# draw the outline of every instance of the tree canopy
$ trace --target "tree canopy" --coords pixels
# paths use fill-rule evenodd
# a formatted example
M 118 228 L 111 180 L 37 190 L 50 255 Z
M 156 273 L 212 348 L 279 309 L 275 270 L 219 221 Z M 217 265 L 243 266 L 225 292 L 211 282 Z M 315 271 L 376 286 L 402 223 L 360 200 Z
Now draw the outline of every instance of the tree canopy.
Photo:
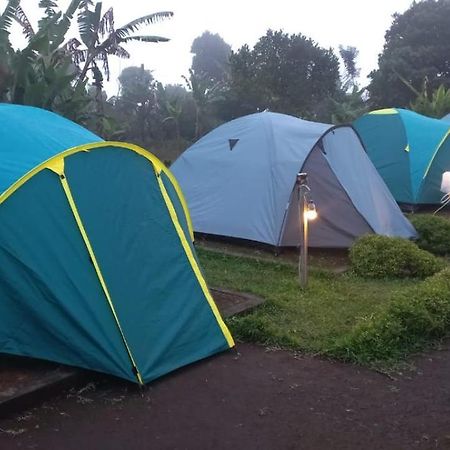
M 450 28 L 449 24 L 450 10 L 450 0 L 425 0 L 420 2 L 414 2 L 410 8 L 403 14 L 395 14 L 392 25 L 386 33 L 386 40 L 383 51 L 379 56 L 379 68 L 370 74 L 371 82 L 368 88 L 373 106 L 380 107 L 388 107 L 393 106 L 406 107 L 416 96 L 401 79 L 402 77 L 419 90 L 426 78 L 431 91 L 442 85 L 450 88 Z
M 301 34 L 295 34 L 289 35 L 281 31 L 270 31 L 263 35 L 251 50 L 246 44 L 230 56 L 231 76 L 230 94 L 235 98 L 235 106 L 234 115 L 240 115 L 267 109 L 303 117 L 320 119 L 320 105 L 334 95 L 339 88 L 339 63 L 338 59 L 332 50 L 322 48 L 311 39 Z
M 191 68 L 193 72 L 211 81 L 211 84 L 225 81 L 229 72 L 229 59 L 231 52 L 231 47 L 223 39 L 219 34 L 213 34 L 206 30 L 202 35 L 197 38 L 193 41 L 190 52 L 194 54 Z

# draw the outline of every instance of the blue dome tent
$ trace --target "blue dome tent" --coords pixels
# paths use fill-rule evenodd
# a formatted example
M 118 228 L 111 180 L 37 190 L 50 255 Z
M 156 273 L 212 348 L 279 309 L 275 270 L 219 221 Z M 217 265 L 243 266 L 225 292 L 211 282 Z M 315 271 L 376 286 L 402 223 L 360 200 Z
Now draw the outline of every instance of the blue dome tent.
M 442 196 L 440 189 L 443 172 L 450 170 L 450 124 L 442 120 L 430 118 L 408 110 L 400 109 L 382 109 L 365 114 L 353 123 L 363 142 L 369 156 L 397 202 L 407 205 L 432 204 L 438 204 Z
M 234 343 L 209 292 L 195 256 L 189 214 L 177 182 L 168 169 L 152 154 L 134 145 L 116 142 L 106 142 L 83 128 L 53 113 L 38 108 L 0 104 L 0 353 L 35 357 L 107 373 L 143 384 L 182 366 L 231 347 Z
M 207 134 L 183 153 L 171 167 L 185 194 L 196 232 L 245 239 L 280 246 L 298 246 L 300 238 L 298 205 L 295 184 L 297 172 L 308 172 L 311 192 L 318 209 L 318 219 L 310 229 L 310 245 L 314 247 L 349 247 L 358 236 L 373 233 L 409 238 L 415 236 L 415 230 L 405 218 L 367 156 L 357 135 L 350 126 L 335 126 L 307 121 L 279 113 L 263 112 L 242 117 L 222 125 Z

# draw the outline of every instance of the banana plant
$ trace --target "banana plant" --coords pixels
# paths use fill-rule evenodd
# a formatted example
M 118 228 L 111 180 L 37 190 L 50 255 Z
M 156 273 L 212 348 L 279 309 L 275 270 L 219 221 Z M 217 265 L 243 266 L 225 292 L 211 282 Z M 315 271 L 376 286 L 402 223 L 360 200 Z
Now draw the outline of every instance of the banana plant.
M 186 84 L 187 88 L 191 91 L 195 106 L 196 113 L 195 122 L 195 139 L 198 139 L 203 133 L 206 127 L 206 123 L 209 115 L 209 111 L 212 106 L 219 101 L 223 100 L 225 86 L 223 82 L 217 82 L 211 86 L 210 79 L 203 73 L 199 74 L 189 68 L 189 77 L 182 76 Z
M 397 72 L 395 72 L 399 79 L 417 96 L 410 104 L 411 110 L 435 118 L 441 118 L 450 111 L 450 88 L 448 88 L 442 84 L 436 89 L 430 92 L 428 85 L 428 80 L 425 76 L 421 90 L 416 89 L 409 81 Z
M 20 0 L 10 0 L 4 12 L 0 18 L 0 47 L 2 54 L 1 62 L 6 61 L 7 69 L 2 72 L 8 72 L 7 86 L 2 86 L 3 99 L 15 103 L 32 105 L 52 109 L 66 90 L 72 90 L 72 85 L 77 73 L 76 68 L 73 64 L 70 55 L 61 45 L 65 40 L 72 19 L 82 0 L 72 0 L 64 13 L 58 10 L 56 3 L 50 0 L 40 0 L 39 5 L 45 12 L 44 16 L 39 22 L 37 31 L 34 29 L 20 5 Z M 14 50 L 9 41 L 9 29 L 13 21 L 19 23 L 28 41 L 26 46 L 19 50 Z
M 119 28 L 115 28 L 114 12 L 112 7 L 102 14 L 102 2 L 98 2 L 94 5 L 91 0 L 85 0 L 80 4 L 81 8 L 78 17 L 79 34 L 81 41 L 76 38 L 71 39 L 66 46 L 79 70 L 77 83 L 81 83 L 86 78 L 88 71 L 96 71 L 97 63 L 100 62 L 107 80 L 110 78 L 109 61 L 109 56 L 116 56 L 129 59 L 130 55 L 123 45 L 129 42 L 136 41 L 149 43 L 166 42 L 169 38 L 151 35 L 135 35 L 134 33 L 144 26 L 153 24 L 173 16 L 173 12 L 169 11 L 158 12 L 140 17 Z

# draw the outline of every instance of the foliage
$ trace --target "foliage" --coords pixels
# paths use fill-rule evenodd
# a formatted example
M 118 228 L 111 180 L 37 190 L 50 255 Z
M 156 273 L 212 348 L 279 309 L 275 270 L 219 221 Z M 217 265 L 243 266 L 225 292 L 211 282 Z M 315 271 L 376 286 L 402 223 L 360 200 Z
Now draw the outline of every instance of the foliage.
M 275 31 L 269 30 L 266 35 L 261 37 L 251 50 L 246 44 L 230 56 L 231 69 L 230 96 L 235 105 L 232 114 L 236 116 L 251 113 L 268 109 L 307 118 L 320 120 L 321 116 L 317 112 L 319 105 L 337 92 L 339 85 L 339 62 L 332 50 L 327 50 L 318 46 L 314 41 L 300 34 L 289 35 L 281 31 Z
M 219 82 L 211 85 L 211 80 L 207 78 L 202 74 L 197 74 L 191 68 L 189 71 L 189 78 L 183 77 L 188 88 L 191 92 L 195 105 L 195 140 L 198 138 L 218 124 L 214 119 L 215 115 L 211 113 L 216 103 L 223 98 L 224 91 L 225 87 L 223 83 Z
M 398 78 L 397 73 L 402 74 L 412 86 L 419 86 L 427 77 L 429 85 L 430 93 L 442 85 L 450 88 L 450 28 L 447 23 L 450 15 L 450 2 L 446 0 L 426 0 L 419 2 L 414 2 L 404 14 L 395 14 L 393 22 L 385 36 L 386 40 L 383 51 L 379 56 L 379 68 L 370 74 L 371 82 L 368 87 L 373 107 L 406 107 L 414 100 L 415 94 Z
M 109 101 L 113 106 L 112 113 L 117 121 L 124 124 L 126 140 L 145 146 L 155 137 L 159 137 L 157 130 L 160 124 L 157 108 L 156 89 L 156 85 L 151 71 L 146 70 L 142 64 L 140 67 L 133 66 L 125 68 L 118 77 L 119 85 L 119 95 Z
M 79 70 L 78 82 L 82 82 L 86 78 L 88 71 L 92 71 L 94 78 L 98 71 L 98 61 L 102 64 L 103 72 L 108 80 L 110 75 L 109 66 L 109 59 L 110 55 L 129 59 L 130 55 L 123 45 L 133 41 L 152 43 L 169 41 L 165 37 L 149 35 L 137 35 L 133 34 L 143 26 L 150 25 L 173 16 L 173 12 L 167 11 L 154 13 L 137 18 L 119 28 L 115 28 L 114 12 L 112 7 L 102 14 L 102 3 L 98 1 L 95 5 L 90 1 L 84 1 L 78 16 L 78 23 L 80 40 L 74 38 L 69 41 L 66 46 Z
M 425 250 L 438 255 L 450 255 L 450 223 L 447 219 L 440 217 L 427 214 L 410 215 L 409 219 L 415 228 L 419 236 L 416 242 L 419 247 Z
M 204 78 L 210 80 L 210 84 L 213 85 L 219 82 L 225 82 L 229 74 L 229 59 L 231 52 L 231 47 L 223 39 L 219 34 L 213 34 L 206 30 L 202 35 L 193 40 L 190 52 L 194 54 L 191 68 L 194 73 L 198 74 L 202 74 Z
M 351 92 L 345 92 L 337 93 L 335 97 L 331 99 L 330 112 L 331 110 L 331 120 L 333 124 L 347 124 L 352 122 L 364 114 L 368 111 L 368 103 L 364 100 L 365 88 L 359 90 L 356 85 Z
M 366 316 L 354 329 L 350 334 L 340 339 L 330 351 L 332 355 L 355 362 L 367 364 L 387 360 L 397 360 L 405 357 L 408 353 L 422 349 L 427 342 L 446 336 L 450 330 L 450 270 L 448 268 L 419 284 L 412 287 L 406 291 L 397 293 L 392 301 L 384 311 Z
M 345 93 L 349 91 L 354 92 L 358 87 L 357 83 L 357 79 L 360 74 L 360 70 L 357 66 L 356 60 L 359 54 L 359 52 L 356 47 L 349 46 L 345 47 L 343 46 L 339 46 L 339 53 L 343 63 L 344 69 L 344 74 L 342 78 L 342 88 Z
M 417 93 L 416 99 L 410 104 L 410 108 L 414 111 L 430 117 L 440 118 L 450 112 L 450 88 L 445 88 L 445 85 L 440 85 L 437 89 L 430 93 L 428 91 L 425 83 L 422 91 Z
M 264 298 L 266 303 L 246 314 L 227 319 L 233 335 L 238 339 L 265 344 L 282 346 L 306 352 L 326 354 L 336 341 L 346 337 L 363 317 L 388 306 L 396 292 L 405 290 L 416 283 L 410 280 L 369 280 L 360 278 L 350 274 L 334 274 L 312 267 L 310 274 L 309 286 L 307 290 L 299 289 L 297 266 L 286 262 L 279 258 L 265 256 L 258 252 L 256 258 L 245 256 L 236 256 L 198 248 L 198 254 L 207 280 L 210 285 L 243 292 L 249 292 Z M 321 258 L 320 265 L 324 263 Z
M 395 238 L 378 235 L 367 235 L 358 239 L 353 245 L 350 250 L 350 257 L 352 268 L 357 275 L 368 278 L 400 278 L 411 277 L 424 278 L 432 275 L 444 267 L 444 263 L 427 251 L 419 249 L 413 242 L 400 238 Z
M 411 110 L 430 117 L 440 118 L 450 111 L 450 87 L 448 90 L 444 85 L 440 85 L 436 90 L 429 92 L 428 81 L 427 77 L 424 79 L 421 91 L 417 90 L 405 77 L 398 73 L 396 74 L 402 82 L 417 96 L 410 104 Z
M 124 49 L 124 44 L 132 41 L 149 42 L 163 42 L 169 39 L 157 36 L 133 34 L 142 27 L 173 16 L 173 12 L 159 12 L 138 18 L 119 28 L 115 27 L 112 7 L 102 15 L 102 3 L 89 0 L 71 0 L 65 12 L 60 11 L 56 2 L 52 0 L 40 0 L 39 6 L 45 13 L 38 23 L 38 29 L 34 28 L 20 5 L 20 0 L 10 0 L 0 18 L 0 101 L 37 106 L 57 112 L 75 121 L 83 124 L 105 137 L 119 137 L 123 132 L 115 119 L 110 115 L 112 103 L 108 103 L 103 88 L 104 77 L 109 78 L 109 56 L 129 57 L 129 53 Z M 27 41 L 25 48 L 19 50 L 13 49 L 9 39 L 9 31 L 13 21 L 19 22 Z M 68 39 L 67 35 L 73 19 L 78 11 L 79 38 Z M 89 89 L 87 85 L 89 78 L 93 81 Z M 148 100 L 143 103 L 146 109 Z
M 163 118 L 162 122 L 165 134 L 165 138 L 180 140 L 185 139 L 192 140 L 195 136 L 195 122 L 193 119 L 196 115 L 196 105 L 191 92 L 187 91 L 185 87 L 180 85 L 163 85 L 158 83 L 157 92 L 158 104 L 160 112 Z
M 1 66 L 0 89 L 3 101 L 42 107 L 60 112 L 74 109 L 78 107 L 81 111 L 86 105 L 86 94 L 80 90 L 73 92 L 72 83 L 76 74 L 71 58 L 61 46 L 69 29 L 71 20 L 81 1 L 72 0 L 64 14 L 43 0 L 38 5 L 45 10 L 45 15 L 39 22 L 39 27 L 35 32 L 22 8 L 19 1 L 9 1 L 7 6 L 0 19 L 0 48 Z M 28 42 L 24 49 L 18 50 L 13 49 L 9 40 L 9 30 L 12 20 L 16 20 L 22 27 Z

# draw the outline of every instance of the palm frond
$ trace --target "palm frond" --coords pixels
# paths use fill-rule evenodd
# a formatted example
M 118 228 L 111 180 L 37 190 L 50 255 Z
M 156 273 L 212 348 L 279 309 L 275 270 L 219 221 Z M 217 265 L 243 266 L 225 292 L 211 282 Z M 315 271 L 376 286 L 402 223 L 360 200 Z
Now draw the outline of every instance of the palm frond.
M 0 31 L 2 32 L 9 33 L 9 29 L 12 23 L 15 18 L 17 8 L 20 4 L 20 0 L 9 0 L 6 7 L 4 11 L 0 17 Z
M 123 39 L 130 35 L 130 33 L 137 31 L 140 27 L 153 24 L 172 17 L 174 12 L 168 11 L 164 11 L 147 15 L 136 19 L 123 26 L 116 30 L 116 35 Z
M 111 54 L 120 58 L 125 59 L 129 59 L 131 56 L 129 52 L 126 49 L 119 45 L 118 44 L 115 48 L 110 51 L 110 55 Z
M 93 0 L 81 0 L 80 4 L 80 8 L 84 9 L 88 8 L 93 5 Z
M 75 65 L 79 68 L 80 64 L 86 61 L 87 53 L 87 49 L 82 49 L 78 48 L 82 45 L 81 43 L 78 39 L 74 38 L 72 38 L 67 42 L 65 46 L 65 50 L 68 52 L 71 57 Z
M 26 37 L 29 41 L 31 37 L 35 35 L 34 29 L 33 28 L 28 18 L 23 10 L 19 4 L 16 8 L 14 19 L 21 25 L 23 33 Z
M 94 81 L 93 85 L 100 89 L 104 88 L 103 87 L 103 80 L 104 82 L 103 76 L 101 71 L 98 67 L 94 62 L 91 68 Z M 107 73 L 107 79 L 109 79 L 109 68 L 108 66 L 108 70 L 104 72 Z M 107 57 L 106 59 L 106 65 L 107 63 Z M 105 64 L 104 60 L 103 63 Z
M 54 24 L 49 30 L 52 35 L 52 48 L 56 49 L 60 47 L 66 39 L 66 35 L 70 28 L 73 17 L 81 2 L 81 0 L 71 0 L 71 1 L 64 14 L 61 12 L 51 18 L 58 16 L 58 20 Z
M 68 6 L 64 14 L 64 18 L 65 17 L 72 19 L 77 9 L 82 7 L 83 0 L 72 0 Z
M 114 14 L 113 9 L 111 6 L 105 13 L 101 19 L 99 25 L 99 34 L 102 36 L 113 33 L 114 31 Z
M 148 42 L 152 43 L 163 42 L 167 42 L 171 39 L 165 37 L 157 36 L 145 35 L 141 35 L 143 36 L 131 36 L 120 39 L 119 40 L 120 42 L 125 43 L 132 41 Z
M 71 21 L 76 11 L 80 6 L 82 2 L 82 0 L 71 0 L 71 1 L 62 17 L 62 18 L 59 25 L 61 29 L 61 33 L 65 35 L 69 29 L 71 24 Z
M 65 48 L 70 52 L 75 51 L 81 46 L 81 42 L 76 38 L 72 38 L 66 43 Z
M 56 2 L 52 0 L 40 0 L 39 3 L 39 8 L 43 9 L 45 10 L 45 14 L 48 18 L 57 13 L 56 8 L 58 8 L 58 6 Z
M 109 56 L 107 52 L 105 51 L 101 51 L 103 52 L 98 53 L 95 59 L 95 60 L 103 62 L 102 63 L 104 72 L 107 80 L 109 81 L 110 75 L 109 65 L 108 56 Z M 99 70 L 97 65 L 94 60 L 91 67 L 91 68 L 94 72 L 95 68 Z
M 101 15 L 101 11 L 102 3 L 100 2 L 96 4 L 94 10 L 89 9 L 90 2 L 86 2 L 86 6 L 82 8 L 78 16 L 79 32 L 81 39 L 85 45 L 89 48 L 93 47 L 98 40 L 98 29 L 100 21 Z

